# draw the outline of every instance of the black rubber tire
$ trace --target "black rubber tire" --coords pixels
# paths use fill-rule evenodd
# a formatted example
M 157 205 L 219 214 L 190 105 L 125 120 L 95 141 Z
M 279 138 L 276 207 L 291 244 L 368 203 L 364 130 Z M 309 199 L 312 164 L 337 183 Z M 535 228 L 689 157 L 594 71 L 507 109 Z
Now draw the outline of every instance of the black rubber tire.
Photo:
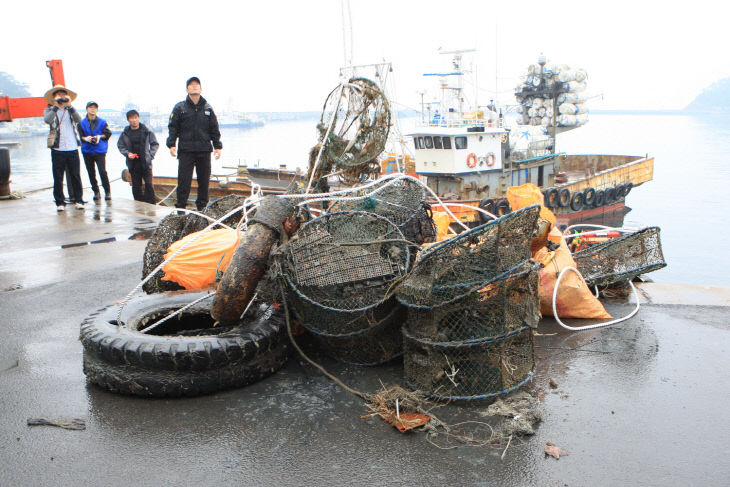
M 593 205 L 595 207 L 599 207 L 603 205 L 605 201 L 605 191 L 603 190 L 597 190 L 596 193 Z
M 286 363 L 291 350 L 282 310 L 269 305 L 253 305 L 246 317 L 233 327 L 216 329 L 217 334 L 211 334 L 207 330 L 186 330 L 183 335 L 155 335 L 142 333 L 136 330 L 206 294 L 198 292 L 174 292 L 137 297 L 124 306 L 121 318 L 126 327 L 116 326 L 119 304 L 111 305 L 92 314 L 81 324 L 80 337 L 84 350 L 84 371 L 88 381 L 113 392 L 148 397 L 166 397 L 195 396 L 247 385 L 274 373 Z M 210 298 L 184 311 L 194 321 L 198 316 L 209 319 Z M 174 318 L 168 322 L 175 327 Z
M 481 200 L 478 207 L 490 213 L 495 214 L 495 203 L 493 199 L 489 198 Z M 485 215 L 479 212 L 479 217 L 482 224 L 492 220 Z
M 5 147 L 0 147 L 0 184 L 5 184 L 9 182 L 11 171 L 10 158 L 9 153 L 9 149 Z
M 577 192 L 572 195 L 570 204 L 570 208 L 574 211 L 580 211 L 583 207 L 583 201 L 584 197 L 583 193 L 579 192 Z
M 498 201 L 496 205 L 494 214 L 499 217 L 503 216 L 510 213 L 512 211 L 508 201 L 505 199 L 503 199 Z
M 631 182 L 629 182 L 624 185 L 623 186 L 622 192 L 621 196 L 624 198 L 629 194 L 633 187 L 633 183 Z
M 571 199 L 571 194 L 569 189 L 567 188 L 563 188 L 559 190 L 558 195 L 558 205 L 563 208 L 569 206 Z
M 594 188 L 590 187 L 583 191 L 583 202 L 584 206 L 589 207 L 595 206 L 594 205 L 594 204 L 596 196 L 596 191 Z
M 616 189 L 617 188 L 611 187 L 610 187 L 605 190 L 604 196 L 605 204 L 611 204 L 615 202 L 617 198 Z
M 544 200 L 544 204 L 546 207 L 551 209 L 556 207 L 558 204 L 558 190 L 555 188 L 551 188 L 546 191 Z

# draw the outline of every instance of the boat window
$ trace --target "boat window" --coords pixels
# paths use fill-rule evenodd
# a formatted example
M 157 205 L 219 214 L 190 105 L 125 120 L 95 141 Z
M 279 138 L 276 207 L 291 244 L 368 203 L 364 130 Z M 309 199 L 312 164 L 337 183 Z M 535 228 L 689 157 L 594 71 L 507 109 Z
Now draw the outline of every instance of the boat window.
M 455 148 L 458 149 L 467 149 L 467 137 L 462 136 L 460 137 L 455 137 Z
M 418 149 L 422 149 L 424 148 L 423 143 L 423 137 L 416 137 L 415 140 L 415 148 Z
M 446 136 L 445 135 L 442 139 L 443 149 L 451 149 L 451 141 L 450 137 Z
M 431 136 L 426 136 L 424 137 L 425 147 L 427 149 L 432 149 L 433 147 L 433 141 Z
M 434 148 L 437 149 L 442 149 L 442 140 L 440 136 L 434 136 L 433 138 Z

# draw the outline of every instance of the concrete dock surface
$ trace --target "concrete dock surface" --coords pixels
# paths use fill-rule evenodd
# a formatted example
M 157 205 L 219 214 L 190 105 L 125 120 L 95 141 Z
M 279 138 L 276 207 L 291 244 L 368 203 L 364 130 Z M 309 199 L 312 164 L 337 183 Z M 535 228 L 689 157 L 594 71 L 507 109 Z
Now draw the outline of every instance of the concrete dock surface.
M 616 326 L 582 332 L 563 331 L 551 318 L 542 319 L 536 339 L 537 373 L 530 387 L 541 399 L 542 422 L 534 436 L 514 438 L 505 453 L 505 446 L 436 448 L 419 432 L 402 434 L 378 418 L 360 418 L 368 412 L 359 398 L 344 391 L 294 354 L 282 371 L 251 386 L 197 398 L 150 400 L 113 394 L 86 383 L 82 370 L 82 348 L 78 339 L 79 323 L 94 310 L 124 297 L 140 280 L 146 236 L 170 210 L 121 198 L 57 214 L 49 191 L 40 191 L 20 200 L 0 201 L 0 486 L 75 485 L 415 485 L 614 486 L 618 485 L 713 486 L 730 484 L 730 288 L 642 283 L 642 308 L 636 316 Z M 313 357 L 352 388 L 375 393 L 384 384 L 402 384 L 402 362 L 367 369 L 336 363 L 309 347 Z M 450 404 L 438 409 L 438 416 L 452 423 L 477 419 L 489 402 Z M 87 425 L 84 431 L 25 425 L 28 417 L 82 418 Z M 633 310 L 632 303 L 609 302 L 606 308 L 617 318 Z M 543 454 L 545 442 L 552 442 L 570 454 L 557 460 Z M 129 194 L 129 187 L 115 186 L 115 194 Z

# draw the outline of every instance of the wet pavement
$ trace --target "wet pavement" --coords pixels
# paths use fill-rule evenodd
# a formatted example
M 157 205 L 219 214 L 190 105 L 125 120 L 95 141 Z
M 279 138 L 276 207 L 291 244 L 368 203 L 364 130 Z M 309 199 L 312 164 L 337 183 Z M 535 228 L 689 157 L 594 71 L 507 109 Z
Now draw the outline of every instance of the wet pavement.
M 730 485 L 730 375 L 730 289 L 643 284 L 643 306 L 635 318 L 614 327 L 574 333 L 560 329 L 551 318 L 542 320 L 536 342 L 538 369 L 531 388 L 541 399 L 542 421 L 535 436 L 513 440 L 501 461 L 504 447 L 440 449 L 428 443 L 423 433 L 401 434 L 378 418 L 360 418 L 367 412 L 360 399 L 342 390 L 296 356 L 277 374 L 249 387 L 197 398 L 166 400 L 147 400 L 116 395 L 86 384 L 82 369 L 82 348 L 77 338 L 80 322 L 93 310 L 123 297 L 139 282 L 145 241 L 129 237 L 148 230 L 170 210 L 121 199 L 82 211 L 70 209 L 58 216 L 47 191 L 19 201 L 0 201 L 0 411 L 0 485 L 157 485 L 162 484 L 251 485 Z M 374 368 L 343 366 L 309 349 L 316 359 L 352 387 L 374 393 L 384 384 L 402 384 L 401 362 Z M 479 419 L 488 402 L 439 407 L 437 414 L 450 423 Z M 25 424 L 28 417 L 84 418 L 87 428 L 83 432 Z M 551 441 L 570 453 L 558 461 L 543 454 L 544 443 Z M 634 306 L 623 303 L 607 304 L 614 317 L 628 314 Z M 547 385 L 552 377 L 558 388 Z

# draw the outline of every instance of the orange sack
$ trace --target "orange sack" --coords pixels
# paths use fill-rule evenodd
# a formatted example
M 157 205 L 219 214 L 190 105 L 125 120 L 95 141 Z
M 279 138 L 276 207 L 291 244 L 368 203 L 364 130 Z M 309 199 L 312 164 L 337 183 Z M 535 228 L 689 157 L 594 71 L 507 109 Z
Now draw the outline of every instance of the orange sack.
M 216 281 L 217 273 L 225 271 L 235 251 L 241 236 L 239 231 L 232 229 L 218 229 L 207 232 L 183 250 L 162 268 L 166 275 L 161 279 L 175 282 L 187 289 L 203 289 Z M 195 232 L 172 244 L 165 255 L 165 260 L 171 256 L 185 244 L 198 236 L 202 232 Z
M 451 217 L 445 212 L 437 211 L 432 211 L 433 219 L 436 226 L 437 232 L 437 236 L 436 241 L 441 241 L 449 237 L 449 226 L 451 221 Z
M 556 308 L 560 318 L 584 318 L 605 319 L 612 317 L 575 272 L 567 271 L 561 279 L 556 301 Z M 576 268 L 576 264 L 565 242 L 561 235 L 559 248 L 554 251 L 549 251 L 546 246 L 533 253 L 533 259 L 544 265 L 539 272 L 539 282 L 538 291 L 542 315 L 553 316 L 552 300 L 555 284 L 560 273 L 566 267 Z M 554 228 L 549 235 L 549 240 L 554 241 L 560 232 Z
M 513 211 L 537 204 L 541 204 L 541 208 L 539 217 L 550 222 L 552 228 L 556 223 L 556 217 L 549 209 L 544 206 L 544 196 L 538 187 L 531 183 L 527 183 L 520 186 L 509 187 L 506 193 L 506 197 Z

